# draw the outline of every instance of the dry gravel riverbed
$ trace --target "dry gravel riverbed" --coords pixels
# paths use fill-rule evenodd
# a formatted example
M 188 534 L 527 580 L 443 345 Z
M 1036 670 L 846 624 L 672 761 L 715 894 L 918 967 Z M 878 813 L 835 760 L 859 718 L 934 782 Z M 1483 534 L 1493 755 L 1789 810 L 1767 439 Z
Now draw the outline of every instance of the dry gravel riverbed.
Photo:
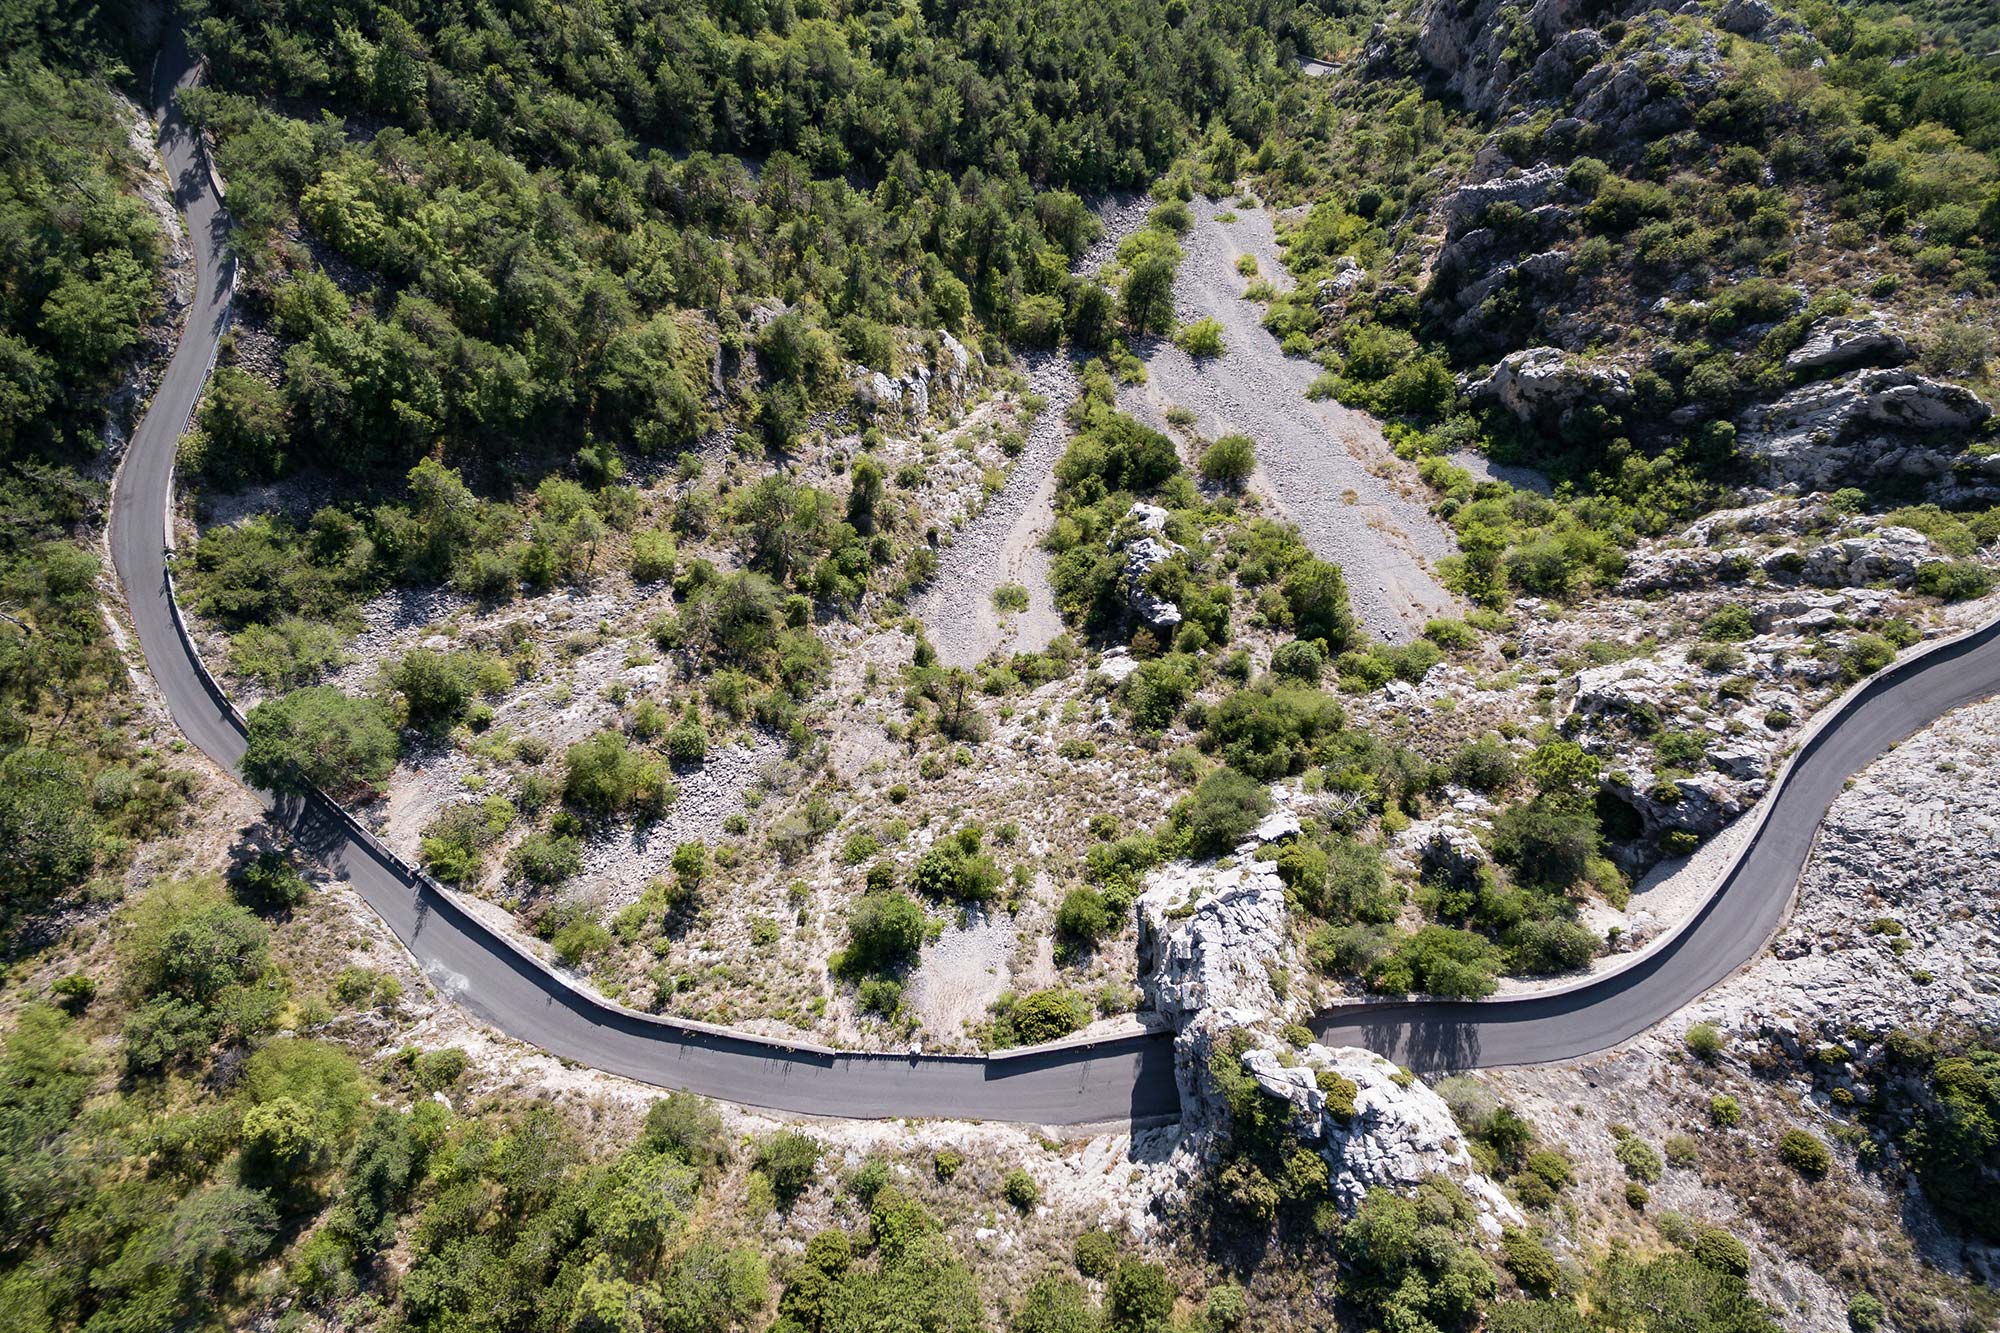
M 1055 465 L 1068 442 L 1067 414 L 1082 386 L 1075 365 L 1066 352 L 1032 352 L 1021 357 L 1031 391 L 1047 403 L 1030 429 L 1027 444 L 1008 474 L 1007 483 L 974 518 L 958 531 L 940 554 L 936 576 L 912 606 L 941 660 L 948 665 L 972 665 L 998 648 L 1008 652 L 1035 651 L 1045 646 L 1063 629 L 1050 592 L 1048 555 L 1039 544 L 1052 516 Z M 1115 253 L 1117 245 L 1143 223 L 1152 201 L 1143 196 L 1118 196 L 1098 208 L 1104 234 L 1075 265 L 1078 272 L 1093 272 Z M 994 608 L 994 591 L 1009 582 L 1028 589 L 1029 605 L 1025 612 L 1004 615 Z
M 1166 430 L 1166 410 L 1176 404 L 1197 413 L 1195 427 L 1206 439 L 1237 432 L 1255 440 L 1259 465 L 1252 484 L 1296 524 L 1313 552 L 1343 568 L 1357 618 L 1369 631 L 1395 643 L 1414 638 L 1430 617 L 1457 614 L 1461 609 L 1432 573 L 1432 562 L 1456 549 L 1450 533 L 1428 510 L 1428 496 L 1412 468 L 1395 458 L 1376 421 L 1362 412 L 1305 397 L 1317 369 L 1306 360 L 1286 356 L 1261 322 L 1262 306 L 1241 297 L 1250 279 L 1236 272 L 1236 261 L 1244 254 L 1255 256 L 1260 273 L 1280 288 L 1290 281 L 1278 258 L 1270 216 L 1261 209 L 1198 198 L 1191 203 L 1196 225 L 1183 240 L 1185 255 L 1175 287 L 1176 316 L 1183 323 L 1210 316 L 1223 324 L 1225 353 L 1200 363 L 1164 339 L 1145 349 L 1148 382 L 1121 390 L 1120 406 L 1156 428 Z

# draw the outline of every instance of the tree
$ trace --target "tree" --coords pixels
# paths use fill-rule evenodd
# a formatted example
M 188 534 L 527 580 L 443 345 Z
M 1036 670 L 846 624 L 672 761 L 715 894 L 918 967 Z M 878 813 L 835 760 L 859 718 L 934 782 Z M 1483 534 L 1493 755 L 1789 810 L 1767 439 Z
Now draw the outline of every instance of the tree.
M 1080 348 L 1095 350 L 1107 346 L 1114 334 L 1114 309 L 1111 294 L 1102 284 L 1093 279 L 1086 278 L 1077 283 L 1071 296 L 1067 324 L 1070 340 Z
M 254 786 L 281 792 L 298 792 L 317 787 L 337 796 L 372 790 L 392 772 L 399 753 L 397 737 L 384 707 L 376 700 L 351 697 L 330 686 L 312 686 L 254 706 L 246 719 L 248 739 L 240 770 Z
M 1369 982 L 1377 989 L 1389 994 L 1422 993 L 1444 998 L 1477 998 L 1491 993 L 1496 988 L 1495 973 L 1502 958 L 1495 944 L 1476 933 L 1441 926 L 1425 926 L 1400 944 L 1392 953 L 1374 963 Z
M 823 1150 L 821 1143 L 810 1136 L 792 1131 L 779 1131 L 759 1144 L 755 1158 L 756 1168 L 763 1172 L 780 1202 L 789 1204 L 798 1198 L 810 1184 L 815 1167 Z
M 664 1249 L 680 1234 L 694 1205 L 698 1177 L 693 1168 L 671 1156 L 628 1150 L 597 1177 L 587 1205 L 591 1229 L 604 1250 L 630 1269 L 646 1274 L 653 1272 Z
M 31 746 L 18 749 L 0 758 L 0 920 L 38 908 L 81 881 L 94 862 L 97 821 L 85 783 L 73 761 L 54 751 Z
M 906 965 L 917 955 L 925 936 L 925 921 L 923 910 L 915 900 L 899 890 L 866 893 L 854 906 L 849 923 L 849 945 L 844 957 L 847 970 L 863 972 L 887 972 Z
M 1162 1333 L 1169 1325 L 1175 1301 L 1174 1289 L 1164 1266 L 1129 1258 L 1120 1265 L 1107 1286 L 1106 1311 L 1109 1327 L 1121 1333 Z
M 1596 814 L 1583 805 L 1562 803 L 1543 797 L 1504 809 L 1494 821 L 1495 857 L 1515 870 L 1526 883 L 1563 890 L 1583 878 L 1591 861 L 1601 853 L 1601 837 Z
M 1012 1333 L 1096 1333 L 1100 1326 L 1098 1314 L 1083 1284 L 1075 1278 L 1049 1272 L 1036 1279 L 1029 1289 L 1011 1322 Z
M 1172 256 L 1158 249 L 1144 252 L 1127 272 L 1121 292 L 1125 322 L 1136 334 L 1165 333 L 1173 326 L 1173 287 L 1178 260 L 1178 247 Z
M 280 394 L 263 380 L 231 365 L 216 367 L 206 389 L 199 419 L 200 469 L 225 489 L 235 490 L 247 481 L 267 481 L 278 477 L 284 466 L 283 448 L 287 433 L 286 406 Z
M 727 1159 L 727 1142 L 720 1114 L 705 1098 L 683 1091 L 674 1091 L 652 1105 L 648 1110 L 636 1147 L 641 1151 L 666 1154 L 698 1169 L 706 1170 L 719 1165 Z
M 1526 761 L 1527 772 L 1541 792 L 1557 800 L 1576 799 L 1596 787 L 1599 774 L 1599 761 L 1572 741 L 1553 739 L 1537 745 Z
M 1338 567 L 1313 557 L 1306 557 L 1284 579 L 1283 592 L 1293 616 L 1293 631 L 1299 639 L 1317 640 L 1328 657 L 1339 655 L 1352 641 L 1354 624 L 1343 576 Z

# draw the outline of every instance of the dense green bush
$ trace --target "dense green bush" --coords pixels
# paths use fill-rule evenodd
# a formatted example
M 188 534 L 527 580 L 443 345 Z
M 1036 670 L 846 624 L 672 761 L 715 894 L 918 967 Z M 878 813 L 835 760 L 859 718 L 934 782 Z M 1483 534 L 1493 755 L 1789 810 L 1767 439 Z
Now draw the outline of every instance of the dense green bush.
M 255 705 L 247 716 L 247 746 L 241 765 L 245 779 L 258 786 L 287 793 L 316 786 L 338 796 L 370 791 L 387 778 L 399 755 L 399 745 L 387 712 L 375 699 L 355 698 L 329 686 L 313 686 Z
M 653 818 L 673 801 L 673 785 L 658 762 L 630 746 L 623 734 L 608 728 L 570 747 L 565 756 L 564 799 L 580 809 L 603 818 L 630 812 Z
M 1421 993 L 1444 998 L 1477 998 L 1493 993 L 1502 956 L 1498 947 L 1477 933 L 1435 925 L 1423 927 L 1395 945 L 1389 953 L 1374 960 L 1368 971 L 1369 986 L 1387 994 Z
M 848 924 L 848 947 L 840 957 L 840 970 L 859 972 L 885 972 L 909 965 L 916 957 L 925 937 L 925 919 L 920 904 L 897 889 L 869 892 L 855 902 Z
M 1202 478 L 1212 484 L 1231 489 L 1240 489 L 1248 480 L 1256 465 L 1254 442 L 1248 437 L 1238 434 L 1225 434 L 1202 450 L 1198 465 Z
M 1230 767 L 1221 767 L 1207 775 L 1192 794 L 1182 800 L 1174 809 L 1175 823 L 1187 831 L 1190 849 L 1200 856 L 1215 857 L 1229 853 L 1243 840 L 1270 809 L 1270 795 L 1261 783 Z
M 977 825 L 968 825 L 941 839 L 920 858 L 911 878 L 911 887 L 928 897 L 979 900 L 991 898 L 998 892 L 1002 876 L 991 855 L 982 850 L 983 832 Z
M 1833 1160 L 1831 1151 L 1823 1141 L 1808 1131 L 1796 1128 L 1787 1130 L 1779 1139 L 1778 1150 L 1780 1159 L 1802 1175 L 1815 1179 L 1825 1176 L 1832 1166 Z
M 1217 749 L 1230 767 L 1255 778 L 1270 780 L 1303 770 L 1319 742 L 1341 729 L 1345 717 L 1338 702 L 1320 691 L 1267 679 L 1236 691 L 1206 712 L 1203 739 L 1206 748 Z

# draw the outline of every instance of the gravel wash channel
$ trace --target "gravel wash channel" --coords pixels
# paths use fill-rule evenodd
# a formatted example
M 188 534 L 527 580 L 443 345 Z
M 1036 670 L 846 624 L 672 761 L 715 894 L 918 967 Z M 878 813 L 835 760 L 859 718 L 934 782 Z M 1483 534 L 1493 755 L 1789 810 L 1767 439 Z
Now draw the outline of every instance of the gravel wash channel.
M 1392 642 L 1408 642 L 1431 617 L 1459 614 L 1462 608 L 1438 582 L 1430 563 L 1456 550 L 1452 535 L 1428 509 L 1428 496 L 1411 467 L 1397 459 L 1373 418 L 1330 401 L 1310 401 L 1305 392 L 1318 369 L 1309 361 L 1284 355 L 1277 341 L 1261 324 L 1262 306 L 1241 296 L 1250 279 L 1235 271 L 1240 255 L 1254 255 L 1261 275 L 1282 289 L 1292 281 L 1279 260 L 1270 217 L 1261 209 L 1197 197 L 1191 204 L 1196 224 L 1182 242 L 1186 253 L 1175 286 L 1176 316 L 1183 323 L 1211 316 L 1224 325 L 1224 355 L 1198 363 L 1165 338 L 1144 349 L 1148 382 L 1120 390 L 1120 407 L 1157 429 L 1167 431 L 1166 410 L 1176 404 L 1197 413 L 1195 428 L 1207 439 L 1238 432 L 1255 440 L 1258 464 L 1251 486 L 1297 525 L 1312 551 L 1343 568 L 1356 618 L 1369 632 Z

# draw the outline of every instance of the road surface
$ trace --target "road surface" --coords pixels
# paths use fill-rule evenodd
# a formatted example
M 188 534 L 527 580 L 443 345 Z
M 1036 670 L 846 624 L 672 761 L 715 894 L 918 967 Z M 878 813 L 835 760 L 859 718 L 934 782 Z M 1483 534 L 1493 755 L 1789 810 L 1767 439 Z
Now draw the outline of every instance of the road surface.
M 843 1052 L 780 1043 L 637 1013 L 583 993 L 460 908 L 454 899 L 389 853 L 334 803 L 320 797 L 260 796 L 277 819 L 381 916 L 440 990 L 492 1027 L 556 1056 L 645 1082 L 783 1112 L 858 1118 L 933 1117 L 1067 1124 L 1169 1120 L 1179 1112 L 1170 1035 L 1154 1033 L 990 1057 L 912 1056 Z M 1888 670 L 1847 703 L 1802 750 L 1735 871 L 1689 928 L 1624 971 L 1554 993 L 1503 1001 L 1348 1005 L 1320 1014 L 1314 1028 L 1324 1039 L 1366 1045 L 1425 1072 L 1578 1058 L 1617 1044 L 1676 1011 L 1758 953 L 1784 912 L 1819 820 L 1845 781 L 1895 741 L 2000 686 L 2000 621 L 1975 634 Z M 125 457 L 114 487 L 109 541 L 149 669 L 179 728 L 208 756 L 234 773 L 245 749 L 241 720 L 205 672 L 179 622 L 165 561 L 174 454 L 227 318 L 230 271 L 223 238 L 228 224 L 193 136 L 172 105 L 173 93 L 194 71 L 183 37 L 175 32 L 156 66 L 154 98 L 162 152 L 194 244 L 199 278 L 185 332 Z

